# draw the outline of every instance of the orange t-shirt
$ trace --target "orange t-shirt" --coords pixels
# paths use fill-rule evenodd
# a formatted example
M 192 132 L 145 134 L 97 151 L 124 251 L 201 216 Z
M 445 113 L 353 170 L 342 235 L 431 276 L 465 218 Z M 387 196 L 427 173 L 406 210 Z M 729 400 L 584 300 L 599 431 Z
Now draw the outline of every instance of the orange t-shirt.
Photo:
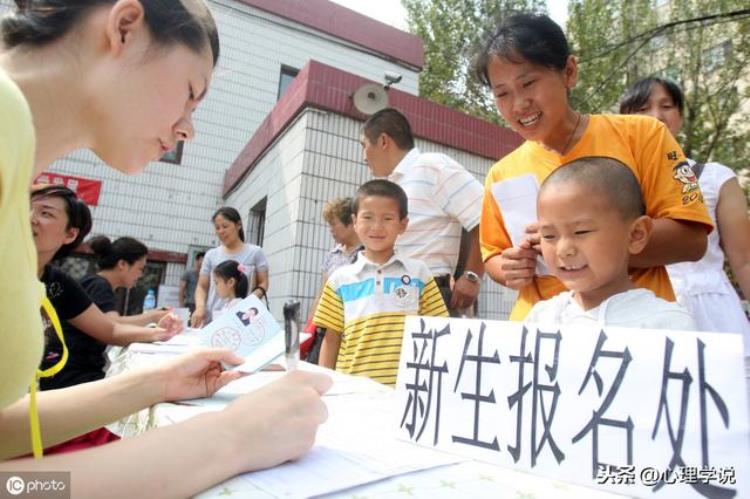
M 480 229 L 480 240 L 483 259 L 487 260 L 513 245 L 501 213 L 502 208 L 493 194 L 493 187 L 505 180 L 533 173 L 539 185 L 556 168 L 575 159 L 590 156 L 603 156 L 615 158 L 631 168 L 641 185 L 648 215 L 654 219 L 665 218 L 701 223 L 709 233 L 713 226 L 704 204 L 696 178 L 692 176 L 681 148 L 662 123 L 650 117 L 634 115 L 592 115 L 582 137 L 566 155 L 560 155 L 528 140 L 492 167 L 486 178 Z M 522 320 L 536 302 L 548 299 L 566 289 L 555 276 L 534 277 L 532 284 L 521 289 L 510 316 L 510 320 Z M 635 270 L 631 277 L 636 286 L 647 288 L 663 299 L 674 301 L 674 294 L 665 268 L 662 266 Z

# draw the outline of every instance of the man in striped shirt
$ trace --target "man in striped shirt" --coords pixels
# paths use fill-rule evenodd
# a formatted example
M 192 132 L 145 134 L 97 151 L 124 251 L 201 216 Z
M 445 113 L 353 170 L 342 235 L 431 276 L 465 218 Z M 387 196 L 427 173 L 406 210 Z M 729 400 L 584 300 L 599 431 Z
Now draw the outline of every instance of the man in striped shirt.
M 472 307 L 479 293 L 484 268 L 479 245 L 479 225 L 483 195 L 483 185 L 453 159 L 442 153 L 421 153 L 416 147 L 409 122 L 403 114 L 393 108 L 387 108 L 372 115 L 364 125 L 360 139 L 364 152 L 364 159 L 375 177 L 385 178 L 400 185 L 406 193 L 409 201 L 409 223 L 405 233 L 398 238 L 395 252 L 400 256 L 419 259 L 427 264 L 441 291 L 452 315 L 457 315 Z M 457 269 L 462 245 L 462 228 L 467 232 L 464 237 L 465 260 L 461 269 Z M 451 289 L 451 277 L 456 279 Z
M 355 263 L 341 267 L 334 271 L 326 283 L 313 319 L 315 325 L 326 330 L 319 357 L 319 364 L 349 374 L 364 375 L 385 384 L 395 385 L 398 370 L 405 315 L 448 316 L 439 290 L 428 268 L 420 261 L 394 255 L 394 244 L 399 234 L 403 233 L 408 224 L 408 203 L 406 195 L 399 186 L 386 180 L 372 180 L 359 188 L 353 207 L 355 230 L 365 248 Z

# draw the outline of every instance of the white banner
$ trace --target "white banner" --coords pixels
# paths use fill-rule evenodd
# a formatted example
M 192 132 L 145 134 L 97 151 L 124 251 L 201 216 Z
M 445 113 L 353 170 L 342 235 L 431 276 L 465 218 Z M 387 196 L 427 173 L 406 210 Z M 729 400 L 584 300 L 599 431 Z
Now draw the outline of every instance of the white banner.
M 399 404 L 398 427 L 400 437 L 421 444 L 549 477 L 585 484 L 632 496 L 665 498 L 712 497 L 750 497 L 750 439 L 741 335 L 610 328 L 569 328 L 545 330 L 519 323 L 426 317 L 407 317 L 397 384 Z

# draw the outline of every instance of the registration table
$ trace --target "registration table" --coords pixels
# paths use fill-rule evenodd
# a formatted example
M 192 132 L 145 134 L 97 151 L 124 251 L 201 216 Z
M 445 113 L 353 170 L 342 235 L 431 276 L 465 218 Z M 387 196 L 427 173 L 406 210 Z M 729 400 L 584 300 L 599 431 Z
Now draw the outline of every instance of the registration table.
M 357 498 L 370 497 L 405 498 L 409 497 L 450 498 L 464 497 L 553 498 L 593 498 L 622 497 L 601 491 L 512 470 L 419 446 L 397 439 L 395 431 L 399 421 L 393 390 L 366 378 L 345 375 L 301 362 L 298 369 L 328 372 L 334 379 L 333 387 L 323 398 L 329 412 L 329 420 L 320 427 L 315 445 L 311 451 L 299 460 L 267 470 L 239 475 L 201 493 L 198 497 L 291 498 L 316 496 Z M 264 371 L 233 382 L 208 399 L 158 404 L 110 425 L 109 429 L 124 438 L 135 436 L 150 429 L 180 422 L 203 412 L 220 410 L 233 399 L 283 376 L 281 371 Z M 176 353 L 135 346 L 111 350 L 108 376 L 138 367 L 162 361 Z

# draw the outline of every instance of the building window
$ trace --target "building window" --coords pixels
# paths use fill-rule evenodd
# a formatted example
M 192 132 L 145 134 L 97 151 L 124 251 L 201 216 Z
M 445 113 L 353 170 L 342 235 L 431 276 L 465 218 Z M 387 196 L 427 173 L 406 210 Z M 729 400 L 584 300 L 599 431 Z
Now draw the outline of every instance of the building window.
M 731 54 L 731 42 L 728 40 L 703 51 L 703 63 L 702 67 L 704 72 L 710 72 L 716 70 L 723 65 L 726 60 L 730 58 Z
M 267 198 L 265 197 L 260 201 L 251 209 L 249 214 L 248 241 L 251 243 L 261 247 L 263 246 L 265 229 L 266 211 Z
M 182 141 L 178 141 L 175 148 L 171 151 L 161 157 L 159 161 L 164 162 L 175 164 L 181 164 L 184 142 Z
M 278 100 L 282 97 L 291 83 L 297 75 L 300 70 L 289 66 L 281 65 L 279 84 L 278 88 L 277 99 Z

